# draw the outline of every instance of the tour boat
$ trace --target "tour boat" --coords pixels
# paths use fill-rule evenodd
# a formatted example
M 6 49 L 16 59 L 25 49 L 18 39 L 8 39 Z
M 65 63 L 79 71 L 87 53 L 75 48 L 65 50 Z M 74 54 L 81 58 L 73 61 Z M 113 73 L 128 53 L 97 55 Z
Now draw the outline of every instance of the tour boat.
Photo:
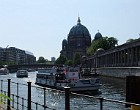
M 28 71 L 26 70 L 18 70 L 16 74 L 16 76 L 20 78 L 24 77 L 28 77 Z
M 79 71 L 79 69 L 78 68 L 70 67 L 66 67 L 68 68 L 54 69 L 54 68 L 52 69 L 48 68 L 50 69 L 39 70 L 36 77 L 36 84 L 43 86 L 54 88 L 62 90 L 67 86 L 70 87 L 70 91 L 74 92 L 85 91 L 97 91 L 100 87 L 100 79 L 96 77 L 90 78 L 81 78 Z
M 10 72 L 9 71 L 7 68 L 0 68 L 0 75 L 6 75 Z

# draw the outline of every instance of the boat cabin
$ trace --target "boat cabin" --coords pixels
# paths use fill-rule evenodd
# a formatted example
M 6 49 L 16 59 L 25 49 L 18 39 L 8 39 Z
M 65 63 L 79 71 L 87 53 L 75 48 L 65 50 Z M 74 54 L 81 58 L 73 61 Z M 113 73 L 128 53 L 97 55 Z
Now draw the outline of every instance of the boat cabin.
M 58 81 L 68 82 L 72 80 L 79 80 L 80 76 L 79 78 L 79 70 L 76 68 L 65 68 L 62 70 L 58 71 L 56 75 L 55 74 L 56 81 L 57 81 L 60 82 Z

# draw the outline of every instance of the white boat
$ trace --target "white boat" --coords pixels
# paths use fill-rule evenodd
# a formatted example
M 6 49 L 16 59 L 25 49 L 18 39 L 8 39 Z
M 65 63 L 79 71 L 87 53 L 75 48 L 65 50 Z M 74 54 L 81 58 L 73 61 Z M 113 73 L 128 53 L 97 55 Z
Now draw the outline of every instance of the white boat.
M 16 74 L 16 76 L 21 78 L 24 77 L 28 77 L 28 71 L 26 70 L 18 70 Z
M 55 74 L 57 73 L 57 69 L 53 67 L 54 68 L 46 68 L 42 69 L 44 68 L 38 69 L 38 72 L 36 76 L 36 82 L 35 83 L 42 86 L 54 87 L 55 79 Z
M 0 68 L 0 75 L 5 75 L 9 74 L 9 70 L 6 68 Z
M 79 69 L 77 68 L 70 67 L 68 68 L 64 68 L 61 70 L 57 70 L 57 72 L 55 68 L 55 72 L 53 69 L 53 72 L 49 72 L 46 70 L 47 72 L 42 73 L 38 72 L 37 75 L 36 80 L 36 84 L 49 87 L 58 89 L 63 90 L 66 86 L 70 87 L 70 91 L 74 92 L 85 91 L 97 91 L 100 87 L 100 79 L 96 77 L 92 78 L 81 78 L 80 76 Z

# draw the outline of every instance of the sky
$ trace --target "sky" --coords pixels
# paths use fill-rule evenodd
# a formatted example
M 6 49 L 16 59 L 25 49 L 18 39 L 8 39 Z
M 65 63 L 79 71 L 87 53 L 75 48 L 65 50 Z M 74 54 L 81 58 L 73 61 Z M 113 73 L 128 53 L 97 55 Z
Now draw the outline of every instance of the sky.
M 117 38 L 119 46 L 131 38 L 136 39 L 140 37 L 140 0 L 0 0 L 0 47 L 5 48 L 9 45 L 9 47 L 14 47 L 32 52 L 37 59 L 41 56 L 49 60 L 53 57 L 58 58 L 60 54 L 62 47 L 62 40 L 67 38 L 67 34 L 68 36 L 70 30 L 73 26 L 77 24 L 78 16 L 79 16 L 81 20 L 81 24 L 87 27 L 91 35 L 92 40 L 98 31 L 104 36 L 113 37 Z

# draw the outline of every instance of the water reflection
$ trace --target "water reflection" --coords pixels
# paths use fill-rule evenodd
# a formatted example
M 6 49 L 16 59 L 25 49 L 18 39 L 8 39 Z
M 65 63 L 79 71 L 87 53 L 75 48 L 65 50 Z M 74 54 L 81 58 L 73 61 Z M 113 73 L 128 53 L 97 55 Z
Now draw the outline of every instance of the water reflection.
M 107 98 L 118 100 L 125 100 L 125 95 L 126 81 L 125 79 L 114 78 L 110 77 L 100 77 L 102 82 L 102 86 L 101 89 L 102 93 L 101 96 Z
M 112 78 L 106 77 L 100 77 L 101 79 L 102 85 L 100 89 L 101 94 L 97 94 L 91 93 L 96 97 L 102 97 L 116 100 L 125 101 L 125 79 Z M 70 100 L 70 102 L 71 110 L 99 110 L 100 105 L 99 100 L 92 98 L 85 97 L 81 96 L 71 95 Z M 58 110 L 64 110 L 65 102 L 65 97 L 63 92 L 53 90 L 49 89 L 46 88 L 46 93 L 45 91 L 46 97 L 46 103 L 48 107 Z M 35 86 L 36 72 L 29 72 L 29 77 L 27 78 L 17 78 L 15 73 L 13 74 L 6 75 L 2 75 L 0 76 L 0 80 L 4 80 L 11 79 L 11 81 L 19 83 L 27 84 L 28 81 L 31 81 L 33 86 Z M 32 88 L 32 100 L 36 101 L 42 104 L 44 104 L 44 90 L 39 88 L 33 87 Z M 125 110 L 124 105 L 108 102 L 103 102 L 104 107 L 103 105 L 104 110 Z M 21 96 L 22 97 L 26 98 L 27 96 L 27 87 L 25 86 L 19 86 L 19 93 Z M 17 93 L 16 84 L 11 84 L 11 92 L 13 93 Z M 7 84 L 5 84 L 4 88 L 7 89 Z M 44 109 L 40 107 L 40 110 L 42 110 Z M 35 105 L 31 105 L 34 107 L 35 107 Z

